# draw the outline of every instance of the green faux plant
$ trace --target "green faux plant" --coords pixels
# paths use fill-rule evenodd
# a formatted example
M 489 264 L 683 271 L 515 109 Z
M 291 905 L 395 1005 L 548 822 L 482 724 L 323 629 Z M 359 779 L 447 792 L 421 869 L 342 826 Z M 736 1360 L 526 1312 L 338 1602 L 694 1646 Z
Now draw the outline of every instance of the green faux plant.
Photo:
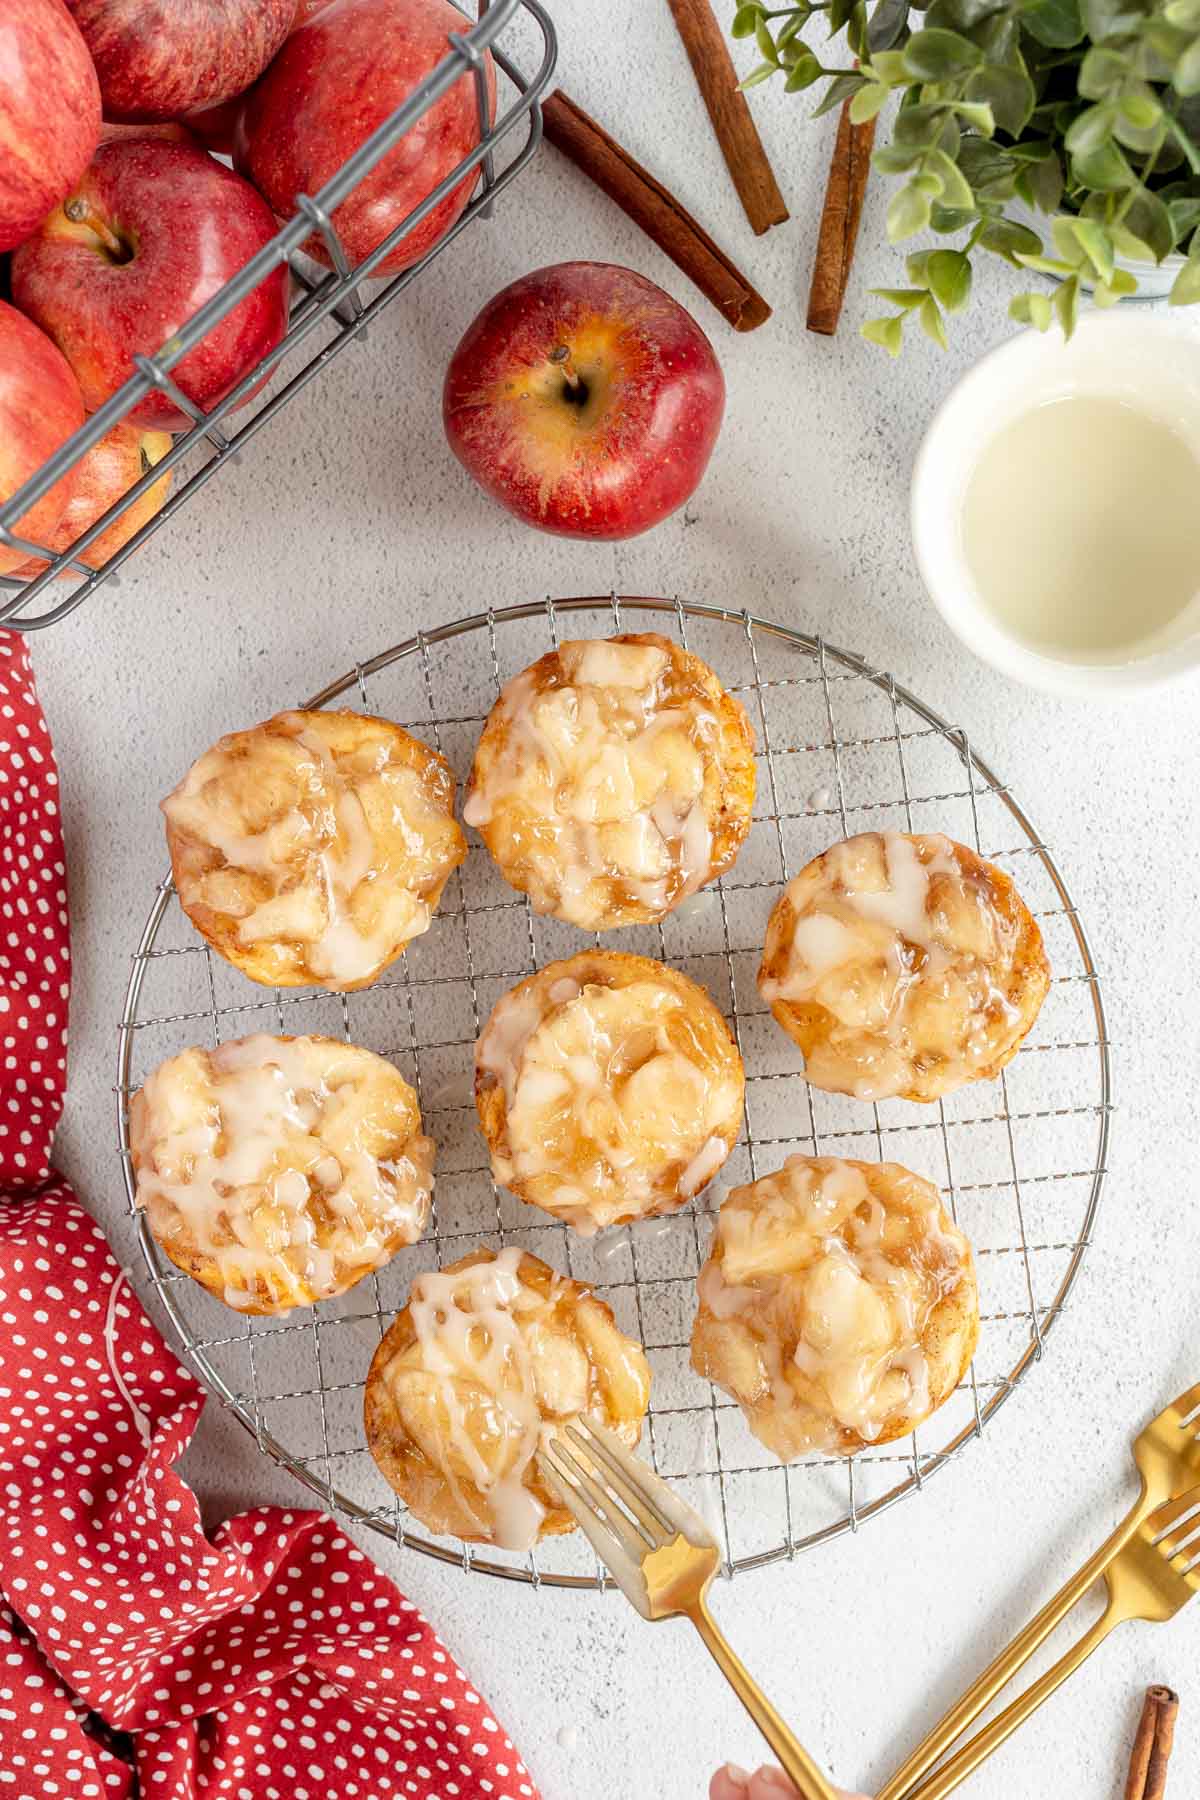
M 781 76 L 789 92 L 827 81 L 817 115 L 848 101 L 855 123 L 873 118 L 894 95 L 899 101 L 890 142 L 874 150 L 874 167 L 904 179 L 887 208 L 887 236 L 896 243 L 929 229 L 959 243 L 909 255 L 904 286 L 872 290 L 896 310 L 863 325 L 863 336 L 898 355 L 906 322 L 915 317 L 930 338 L 945 347 L 944 316 L 968 304 L 975 252 L 988 251 L 1015 265 L 1059 277 L 1056 292 L 1023 292 L 1010 302 L 1011 317 L 1045 331 L 1056 316 L 1067 336 L 1074 326 L 1082 282 L 1092 286 L 1095 303 L 1109 306 L 1137 289 L 1137 279 L 1115 259 L 1157 262 L 1176 252 L 1186 257 L 1169 292 L 1172 305 L 1200 302 L 1200 0 L 874 0 L 803 0 L 796 5 L 741 4 L 733 20 L 734 37 L 755 37 L 762 60 L 742 86 Z M 805 28 L 824 20 L 830 43 L 842 37 L 855 65 L 830 68 L 804 39 Z M 1049 243 L 1008 211 L 1015 200 L 1048 216 Z

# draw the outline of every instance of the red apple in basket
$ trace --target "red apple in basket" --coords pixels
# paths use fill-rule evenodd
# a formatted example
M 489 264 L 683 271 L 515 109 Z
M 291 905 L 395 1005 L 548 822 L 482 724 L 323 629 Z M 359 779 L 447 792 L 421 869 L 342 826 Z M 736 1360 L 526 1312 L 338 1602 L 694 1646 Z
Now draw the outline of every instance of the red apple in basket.
M 248 98 L 240 116 L 235 145 L 235 165 L 262 192 L 280 217 L 291 215 L 297 193 L 314 195 L 448 53 L 448 35 L 466 30 L 467 20 L 448 0 L 330 0 L 295 30 Z M 465 73 L 415 124 L 334 213 L 334 222 L 352 265 L 362 261 L 481 141 L 474 76 Z M 476 170 L 463 178 L 373 271 L 377 276 L 398 272 L 418 260 L 460 216 L 478 179 Z M 330 267 L 330 257 L 318 233 L 303 246 L 317 260 Z M 494 68 L 488 56 L 489 111 L 494 112 Z
M 9 249 L 29 235 L 79 178 L 95 150 L 100 128 L 100 96 L 95 70 L 82 37 L 58 0 L 4 0 L 0 22 L 0 252 Z
M 452 450 L 485 491 L 525 522 L 555 534 L 587 538 L 624 538 L 648 530 L 686 502 L 704 473 L 720 428 L 724 405 L 724 378 L 708 338 L 683 307 L 646 278 L 616 265 L 574 262 L 542 268 L 514 282 L 489 301 L 467 330 L 448 367 L 443 396 L 444 423 Z
M 213 154 L 233 155 L 238 119 L 245 102 L 246 94 L 240 94 L 233 99 L 187 114 L 182 122 Z M 331 4 L 333 0 L 298 0 L 292 31 L 296 30 L 318 11 Z
M 38 541 L 55 552 L 66 549 L 142 477 L 167 454 L 173 441 L 167 433 L 146 430 L 123 423 L 110 430 L 80 461 L 75 470 L 74 492 L 56 526 Z M 91 568 L 99 567 L 134 535 L 162 506 L 170 490 L 171 474 L 165 473 L 111 522 L 80 556 Z M 46 566 L 44 559 L 30 559 L 12 572 L 21 579 L 30 579 Z M 59 578 L 78 577 L 78 570 L 67 568 Z
M 170 119 L 197 108 L 214 105 L 238 95 L 256 79 L 283 42 L 293 22 L 297 0 L 165 0 L 66 0 L 96 64 L 106 117 L 130 120 Z
M 133 372 L 134 352 L 153 354 L 275 234 L 276 223 L 267 205 L 247 183 L 196 146 L 140 136 L 102 146 L 73 194 L 13 256 L 12 289 L 15 303 L 55 339 L 76 373 L 88 411 L 95 411 Z M 173 368 L 173 379 L 195 404 L 209 410 L 283 335 L 287 320 L 289 271 L 283 266 L 273 272 Z M 147 395 L 128 416 L 128 422 L 162 430 L 185 430 L 192 422 L 166 395 Z
M 0 301 L 0 505 L 4 504 L 83 423 L 84 411 L 78 383 L 66 359 L 46 335 L 12 306 Z M 68 472 L 46 495 L 20 516 L 12 530 L 32 541 L 43 545 L 55 529 L 75 490 L 75 476 Z M 0 574 L 12 574 L 26 559 L 26 553 L 0 544 Z

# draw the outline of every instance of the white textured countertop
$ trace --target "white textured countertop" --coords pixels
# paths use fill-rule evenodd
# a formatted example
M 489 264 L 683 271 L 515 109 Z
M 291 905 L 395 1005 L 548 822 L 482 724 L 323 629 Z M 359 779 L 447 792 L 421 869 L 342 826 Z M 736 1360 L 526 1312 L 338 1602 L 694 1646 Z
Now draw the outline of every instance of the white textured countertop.
M 74 926 L 73 1079 L 57 1157 L 126 1260 L 136 1258 L 113 1140 L 114 1040 L 130 953 L 164 860 L 156 804 L 189 759 L 223 730 L 266 716 L 418 627 L 549 593 L 683 593 L 816 630 L 872 659 L 959 723 L 1025 800 L 1076 891 L 1106 983 L 1118 1098 L 1109 1180 L 1093 1250 L 1041 1366 L 952 1470 L 857 1534 L 718 1589 L 715 1605 L 733 1640 L 812 1750 L 844 1781 L 870 1788 L 1109 1526 L 1130 1493 L 1127 1439 L 1147 1414 L 1200 1373 L 1200 1211 L 1196 1203 L 1198 777 L 1195 683 L 1119 706 L 1060 703 L 1022 691 L 967 657 L 924 600 L 910 555 L 905 508 L 911 458 L 932 411 L 961 368 L 1007 333 L 1000 264 L 978 270 L 978 301 L 944 357 L 920 337 L 897 366 L 857 338 L 869 284 L 895 284 L 895 256 L 883 245 L 884 182 L 872 186 L 843 330 L 834 342 L 808 336 L 802 318 L 833 121 L 808 122 L 812 98 L 760 87 L 753 103 L 794 217 L 761 241 L 745 225 L 662 0 L 555 0 L 562 83 L 661 175 L 753 276 L 776 310 L 765 329 L 736 337 L 625 218 L 548 149 L 503 200 L 496 223 L 471 228 L 381 322 L 130 564 L 123 579 L 33 646 L 62 772 Z M 686 514 L 626 545 L 587 546 L 540 536 L 509 520 L 470 485 L 444 447 L 438 412 L 442 369 L 463 327 L 491 292 L 532 266 L 575 256 L 629 263 L 677 294 L 710 332 L 727 373 L 729 412 L 712 468 Z M 512 1731 L 549 1800 L 694 1800 L 723 1759 L 754 1765 L 762 1750 L 736 1702 L 684 1625 L 649 1630 L 617 1598 L 533 1591 L 459 1573 L 371 1540 L 368 1547 L 431 1616 Z M 965 1790 L 983 1800 L 1117 1800 L 1144 1684 L 1172 1680 L 1185 1696 L 1169 1792 L 1181 1800 L 1200 1792 L 1200 1613 L 1165 1628 L 1127 1627 Z M 305 1498 L 213 1402 L 185 1464 L 214 1518 L 258 1501 Z

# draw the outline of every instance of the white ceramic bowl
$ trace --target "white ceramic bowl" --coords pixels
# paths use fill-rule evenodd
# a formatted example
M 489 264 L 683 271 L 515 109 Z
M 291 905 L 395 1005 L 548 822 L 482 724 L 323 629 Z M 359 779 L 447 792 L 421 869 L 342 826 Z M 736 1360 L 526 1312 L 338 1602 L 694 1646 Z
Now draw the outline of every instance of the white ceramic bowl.
M 1146 653 L 1124 661 L 1073 659 L 1044 653 L 1006 630 L 981 601 L 968 567 L 960 533 L 965 490 L 985 444 L 1016 417 L 1043 402 L 1079 394 L 1100 395 L 1138 405 L 1175 429 L 1190 444 L 1200 462 L 1200 325 L 1185 312 L 1170 314 L 1121 309 L 1085 313 L 1067 344 L 1056 327 L 1046 334 L 1024 331 L 985 356 L 960 380 L 935 415 L 917 456 L 912 483 L 911 518 L 914 551 L 927 592 L 950 627 L 977 656 L 1020 682 L 1061 695 L 1109 694 L 1143 690 L 1200 666 L 1200 601 L 1187 609 Z M 1200 592 L 1200 492 L 1197 499 L 1197 585 Z

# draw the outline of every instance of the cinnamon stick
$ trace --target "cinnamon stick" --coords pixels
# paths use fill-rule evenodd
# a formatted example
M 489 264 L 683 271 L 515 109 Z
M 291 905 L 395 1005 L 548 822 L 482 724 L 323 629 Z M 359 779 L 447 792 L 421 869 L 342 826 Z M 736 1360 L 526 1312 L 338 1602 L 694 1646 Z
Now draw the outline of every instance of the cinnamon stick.
M 545 136 L 629 215 L 696 285 L 737 331 L 749 331 L 763 324 L 771 312 L 770 306 L 678 200 L 561 89 L 555 91 L 541 103 Z
M 709 0 L 667 0 L 699 86 L 721 151 L 751 226 L 758 236 L 787 219 L 789 215 L 744 94 L 740 91 L 738 78 L 723 30 L 717 20 Z
M 807 328 L 822 335 L 833 335 L 837 329 L 853 259 L 860 222 L 875 132 L 875 120 L 857 126 L 850 121 L 848 102 L 841 111 L 828 180 L 808 304 Z
M 1178 1695 L 1164 1685 L 1148 1687 L 1134 1744 L 1125 1792 L 1125 1800 L 1163 1800 L 1179 1703 Z

